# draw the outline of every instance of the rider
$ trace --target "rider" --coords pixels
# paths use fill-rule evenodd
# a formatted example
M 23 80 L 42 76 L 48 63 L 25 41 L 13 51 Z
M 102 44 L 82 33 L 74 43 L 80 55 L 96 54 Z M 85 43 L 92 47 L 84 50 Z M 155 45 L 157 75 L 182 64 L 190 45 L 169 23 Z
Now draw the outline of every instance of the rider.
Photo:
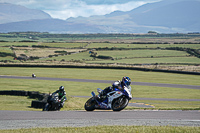
M 33 77 L 37 76 L 33 73 L 32 76 Z
M 66 95 L 66 93 L 64 89 L 64 86 L 60 86 L 58 90 L 51 94 L 54 95 L 58 93 L 59 100 L 60 102 L 59 109 L 63 107 L 64 106 L 64 102 L 67 100 Z
M 120 80 L 119 80 L 113 83 L 112 86 L 111 88 L 111 86 L 107 87 L 103 90 L 101 91 L 98 97 L 100 98 L 98 99 L 105 99 L 107 94 L 108 93 L 112 91 L 116 88 L 123 91 L 126 86 L 129 90 L 131 93 L 131 88 L 130 83 L 131 85 L 131 79 L 128 77 L 123 77 L 121 82 Z

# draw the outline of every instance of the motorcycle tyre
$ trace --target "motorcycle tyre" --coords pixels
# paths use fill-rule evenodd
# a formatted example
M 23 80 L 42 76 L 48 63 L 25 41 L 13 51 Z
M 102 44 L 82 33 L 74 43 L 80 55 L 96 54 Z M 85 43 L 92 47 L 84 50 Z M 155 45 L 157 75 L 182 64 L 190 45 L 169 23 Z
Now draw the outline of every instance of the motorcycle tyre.
M 123 104 L 121 105 L 117 108 L 114 107 L 117 102 L 118 104 L 117 100 L 118 102 L 119 98 L 116 99 L 112 102 L 112 110 L 115 111 L 121 111 L 122 110 L 128 105 L 129 101 L 126 97 L 119 97 L 122 98 L 123 98 Z
M 86 111 L 91 111 L 95 110 L 95 106 L 96 102 L 92 96 L 90 99 L 89 98 L 87 102 L 86 102 L 84 107 Z M 88 105 L 89 105 L 89 106 L 88 107 Z
M 49 106 L 51 105 L 48 103 L 47 102 L 43 108 L 43 111 L 51 111 L 49 109 L 51 108 Z

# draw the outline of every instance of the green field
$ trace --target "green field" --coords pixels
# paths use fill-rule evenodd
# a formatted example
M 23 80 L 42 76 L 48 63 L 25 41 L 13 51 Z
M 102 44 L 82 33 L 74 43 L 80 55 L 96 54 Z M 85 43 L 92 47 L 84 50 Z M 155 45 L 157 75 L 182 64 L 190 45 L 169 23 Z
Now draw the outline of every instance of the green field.
M 122 59 L 114 60 L 105 60 L 107 61 L 103 60 L 91 61 L 85 61 L 88 63 L 114 63 L 131 64 L 139 64 L 145 66 L 145 65 L 147 66 L 151 64 L 161 63 L 168 64 L 179 64 L 177 63 L 186 64 L 194 64 L 198 65 L 200 62 L 200 60 L 198 58 L 190 57 L 173 57 L 167 58 L 169 57 L 164 57 L 162 58 L 140 58 L 126 59 L 120 60 Z M 183 65 L 186 67 L 188 66 Z
M 153 56 L 157 57 L 170 56 L 188 56 L 190 55 L 185 52 L 181 51 L 165 50 L 122 50 L 118 51 L 97 51 L 97 55 L 101 55 L 110 56 L 114 58 L 124 58 L 137 57 L 135 58 L 140 57 L 149 57 Z
M 86 47 L 89 48 L 107 48 L 105 47 L 110 48 L 159 48 L 157 47 L 162 48 L 175 47 L 179 47 L 190 48 L 199 49 L 200 47 L 200 45 L 198 44 L 137 44 L 131 43 L 133 44 L 127 43 L 91 43 Z
M 56 47 L 69 48 L 81 48 L 87 46 L 87 43 L 42 43 L 39 45 L 51 47 Z
M 129 65 L 140 67 L 144 67 L 153 69 L 155 64 L 158 69 L 163 69 L 162 65 L 165 66 L 165 69 L 171 69 L 170 65 L 171 66 L 176 66 L 175 70 L 181 70 L 177 67 L 184 67 L 183 71 L 200 71 L 199 64 L 200 66 L 200 60 L 197 56 L 191 55 L 191 53 L 187 52 L 187 48 L 198 51 L 200 48 L 200 44 L 136 44 L 114 43 L 97 43 L 75 42 L 71 43 L 67 42 L 66 43 L 62 42 L 0 42 L 0 63 L 29 63 L 52 64 L 58 64 L 63 65 L 73 63 L 81 63 L 97 65 L 106 64 L 112 64 L 116 65 L 116 63 L 126 66 Z M 175 47 L 184 49 L 182 50 L 171 50 L 166 48 L 177 48 Z M 97 56 L 110 57 L 110 59 L 99 58 Z M 88 51 L 92 51 L 97 54 L 93 56 Z M 188 69 L 188 66 L 192 67 L 193 65 L 194 69 Z

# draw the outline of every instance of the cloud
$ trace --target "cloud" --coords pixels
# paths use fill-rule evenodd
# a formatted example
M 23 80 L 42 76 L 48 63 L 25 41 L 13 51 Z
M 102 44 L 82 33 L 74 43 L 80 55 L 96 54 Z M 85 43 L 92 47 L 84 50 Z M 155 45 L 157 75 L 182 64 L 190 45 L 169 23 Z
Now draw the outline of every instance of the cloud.
M 153 0 L 81 0 L 84 1 L 86 4 L 91 5 L 108 5 L 119 4 L 123 4 L 131 2 L 150 2 Z
M 141 5 L 146 4 L 143 2 L 136 2 L 138 3 L 132 2 L 127 2 L 129 3 L 122 4 L 104 5 L 88 5 L 85 3 L 79 3 L 79 6 L 75 5 L 67 6 L 67 8 L 63 8 L 59 10 L 43 10 L 48 13 L 53 17 L 56 18 L 66 19 L 70 17 L 79 17 L 77 16 L 88 17 L 94 15 L 104 15 L 112 12 L 117 10 L 124 11 L 128 11 Z
M 66 19 L 70 17 L 79 17 L 77 16 L 88 17 L 94 15 L 105 15 L 117 10 L 122 11 L 128 11 L 133 9 L 146 3 L 152 3 L 150 2 L 161 1 L 159 0 L 111 0 L 9 0 L 9 3 L 11 3 L 24 6 L 28 8 L 35 9 L 43 10 L 44 11 L 51 15 L 53 18 Z M 0 2 L 7 2 L 7 0 L 0 0 Z
M 133 0 L 85 0 L 83 1 L 89 5 L 103 5 L 108 4 L 106 5 L 118 4 L 122 4 L 127 3 L 133 1 Z M 136 1 L 138 0 L 135 0 Z

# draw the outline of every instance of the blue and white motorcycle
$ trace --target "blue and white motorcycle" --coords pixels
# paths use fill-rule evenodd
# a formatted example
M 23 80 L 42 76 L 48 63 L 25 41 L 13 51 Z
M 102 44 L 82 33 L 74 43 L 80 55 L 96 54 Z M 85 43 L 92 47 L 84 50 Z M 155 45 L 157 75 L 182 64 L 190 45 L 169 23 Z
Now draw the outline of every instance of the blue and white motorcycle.
M 120 89 L 115 89 L 107 94 L 106 98 L 104 99 L 103 100 L 98 98 L 98 95 L 94 95 L 96 94 L 93 92 L 91 93 L 93 97 L 90 98 L 85 104 L 85 110 L 88 111 L 92 111 L 96 109 L 107 110 L 119 111 L 123 110 L 128 104 L 130 99 L 131 101 L 132 97 L 131 92 L 131 88 L 129 85 L 129 88 L 125 87 L 123 91 L 119 90 Z M 97 92 L 100 94 L 102 90 L 103 89 L 97 88 Z

